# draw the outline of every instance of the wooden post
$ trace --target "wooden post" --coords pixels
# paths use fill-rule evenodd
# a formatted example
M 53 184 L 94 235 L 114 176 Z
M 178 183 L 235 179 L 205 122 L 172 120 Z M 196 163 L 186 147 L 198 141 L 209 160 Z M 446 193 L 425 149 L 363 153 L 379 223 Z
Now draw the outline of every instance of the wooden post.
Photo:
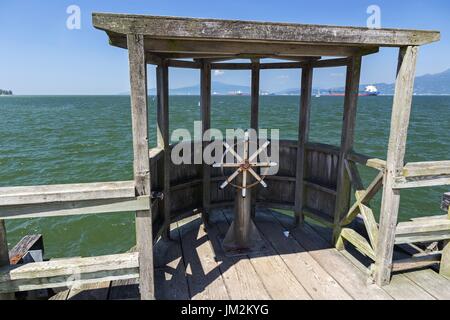
M 400 49 L 396 83 L 392 110 L 390 134 L 387 156 L 387 161 L 380 214 L 379 236 L 376 251 L 376 258 L 374 274 L 375 282 L 381 286 L 389 283 L 391 274 L 393 253 L 395 238 L 395 231 L 397 223 L 400 198 L 400 191 L 393 189 L 394 177 L 401 175 L 404 164 L 404 159 L 407 136 L 413 92 L 418 47 L 412 46 L 408 46 Z
M 201 110 L 202 130 L 202 134 L 204 139 L 203 146 L 203 151 L 208 142 L 210 138 L 204 135 L 206 130 L 210 129 L 211 125 L 211 64 L 204 61 L 202 61 L 201 74 L 200 78 L 201 92 L 201 100 L 200 104 Z M 202 194 L 203 219 L 206 224 L 209 220 L 210 202 L 211 194 L 210 190 L 211 186 L 211 167 L 202 161 L 203 165 L 202 172 L 203 181 Z
M 162 181 L 164 198 L 163 199 L 162 211 L 164 219 L 164 231 L 162 235 L 164 239 L 170 239 L 170 165 L 171 161 L 170 152 L 169 121 L 169 75 L 168 60 L 163 59 L 160 65 L 157 66 L 157 90 L 158 94 L 157 117 L 157 144 L 159 148 L 163 149 L 163 169 L 159 172 L 163 174 Z
M 144 48 L 144 35 L 130 34 L 127 38 L 129 57 L 131 93 L 131 105 L 134 159 L 134 176 L 136 192 L 136 196 L 151 195 L 150 184 L 149 151 L 148 140 L 148 117 L 147 94 L 147 73 Z M 151 206 L 150 210 L 140 211 L 136 211 L 136 231 L 137 249 L 139 253 L 140 287 L 141 300 L 147 300 L 154 299 L 154 280 L 153 257 L 152 220 Z
M 343 242 L 340 236 L 340 221 L 349 210 L 351 195 L 351 184 L 345 168 L 345 160 L 348 154 L 353 148 L 357 109 L 357 104 L 359 93 L 360 76 L 362 57 L 358 55 L 351 58 L 347 67 L 344 105 L 343 122 L 341 137 L 341 142 L 338 165 L 337 192 L 335 205 L 333 238 L 337 249 L 343 249 Z
M 260 66 L 259 59 L 254 59 L 256 60 L 252 60 L 251 79 L 251 112 L 250 127 L 258 132 L 259 126 L 259 111 L 260 77 Z M 251 190 L 252 194 L 251 213 L 251 217 L 255 217 L 256 213 L 257 187 Z
M 7 242 L 6 228 L 4 220 L 0 220 L 0 267 L 7 266 L 10 264 L 9 257 L 8 243 Z M 10 300 L 14 299 L 14 294 L 12 293 L 3 293 L 5 294 L 0 293 L 0 300 Z
M 446 240 L 445 242 L 444 240 L 444 245 L 442 251 L 442 255 L 441 260 L 439 273 L 444 276 L 448 278 L 450 278 L 450 240 Z M 448 213 L 447 218 L 450 219 L 450 206 L 448 206 Z M 450 194 L 448 194 L 448 201 L 450 198 Z
M 309 138 L 310 114 L 313 77 L 313 67 L 309 64 L 302 69 L 301 82 L 300 113 L 299 111 L 299 126 L 297 148 L 296 180 L 295 191 L 295 221 L 297 226 L 303 224 L 304 216 L 302 211 L 304 204 L 304 197 L 305 193 L 303 179 L 304 181 L 305 165 L 305 146 Z

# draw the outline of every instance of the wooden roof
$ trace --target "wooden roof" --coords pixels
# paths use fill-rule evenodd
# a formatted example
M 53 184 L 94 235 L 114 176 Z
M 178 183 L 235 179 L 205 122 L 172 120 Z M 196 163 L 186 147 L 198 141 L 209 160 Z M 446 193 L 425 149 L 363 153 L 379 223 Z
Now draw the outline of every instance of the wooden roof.
M 93 27 L 106 31 L 110 39 L 111 45 L 126 48 L 126 34 L 143 34 L 145 39 L 145 48 L 147 52 L 172 57 L 196 57 L 226 55 L 256 56 L 267 57 L 336 56 L 349 56 L 359 52 L 363 54 L 375 52 L 381 47 L 419 46 L 440 40 L 440 33 L 436 31 L 406 30 L 400 29 L 373 29 L 358 27 L 352 27 L 317 25 L 229 20 L 189 18 L 175 17 L 100 13 L 93 13 Z

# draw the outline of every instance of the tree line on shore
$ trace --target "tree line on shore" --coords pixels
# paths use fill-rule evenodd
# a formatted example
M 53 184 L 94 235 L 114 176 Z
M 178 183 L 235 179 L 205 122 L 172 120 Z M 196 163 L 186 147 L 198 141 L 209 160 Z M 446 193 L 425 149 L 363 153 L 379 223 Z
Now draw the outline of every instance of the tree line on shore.
M 13 95 L 13 92 L 10 90 L 6 90 L 0 89 L 0 95 Z

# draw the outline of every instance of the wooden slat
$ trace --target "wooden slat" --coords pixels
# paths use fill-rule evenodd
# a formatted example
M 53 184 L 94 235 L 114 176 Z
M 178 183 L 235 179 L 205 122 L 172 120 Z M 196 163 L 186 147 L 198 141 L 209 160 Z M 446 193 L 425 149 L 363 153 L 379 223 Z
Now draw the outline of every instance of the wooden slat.
M 313 70 L 310 65 L 302 69 L 301 84 L 300 110 L 299 115 L 298 141 L 297 150 L 296 169 L 295 192 L 295 207 L 294 211 L 297 224 L 303 223 L 304 217 L 301 209 L 304 207 L 305 199 L 304 177 L 306 168 L 305 161 L 305 155 L 306 151 L 305 146 L 309 139 L 310 113 L 312 88 L 313 74 Z
M 5 221 L 0 219 L 0 268 L 4 267 L 9 265 L 10 261 L 9 262 L 8 246 Z M 14 299 L 14 294 L 8 293 L 0 293 L 0 300 L 10 300 Z
M 439 40 L 440 36 L 439 32 L 395 29 L 376 29 L 298 24 L 286 23 L 271 23 L 248 21 L 190 18 L 170 17 L 97 13 L 93 13 L 93 25 L 97 28 L 121 34 L 140 33 L 153 38 L 168 38 L 205 39 L 240 40 L 272 42 L 306 43 L 317 44 L 353 45 L 394 46 L 419 45 Z
M 43 240 L 41 234 L 37 234 L 35 235 L 27 235 L 22 238 L 9 252 L 9 260 L 11 265 L 19 264 L 19 263 L 23 262 L 23 259 L 27 254 L 30 250 L 40 250 L 43 256 Z
M 438 231 L 450 231 L 450 219 L 433 219 L 432 218 L 428 219 L 418 220 L 406 222 L 401 222 L 397 225 L 396 230 L 396 235 L 409 234 L 415 234 L 431 232 Z
M 283 299 L 310 300 L 311 298 L 307 292 L 301 285 L 278 254 L 276 252 L 274 248 L 269 244 L 267 247 L 267 251 L 263 253 L 253 253 L 248 255 L 252 264 L 270 295 L 272 299 L 278 300 Z M 229 218 L 232 216 L 231 211 L 227 211 L 226 217 Z
M 210 220 L 211 224 L 207 226 L 208 237 L 216 253 L 216 257 L 220 262 L 219 267 L 231 300 L 266 300 L 271 298 L 265 287 L 263 282 L 258 275 L 247 256 L 237 257 L 228 257 L 224 256 L 221 242 L 230 226 L 223 215 L 222 210 L 218 209 L 213 212 Z
M 313 299 L 326 300 L 348 300 L 352 298 L 311 256 L 293 237 L 285 237 L 283 233 L 287 230 L 282 227 L 278 221 L 274 219 L 269 210 L 258 211 L 258 217 L 256 224 L 259 230 L 263 233 L 265 237 L 272 245 L 301 285 L 306 289 L 308 293 Z
M 392 267 L 392 272 L 396 272 L 414 269 L 420 269 L 434 265 L 439 264 L 441 256 L 440 254 L 430 254 L 421 256 L 402 259 L 400 260 L 395 260 Z
M 390 133 L 387 156 L 386 175 L 384 179 L 384 184 L 382 200 L 380 211 L 379 239 L 376 250 L 377 254 L 375 269 L 375 280 L 378 285 L 384 285 L 390 282 L 391 268 L 395 239 L 395 229 L 392 227 L 397 224 L 398 214 L 400 202 L 400 192 L 394 189 L 394 178 L 400 174 L 403 168 L 406 143 L 414 86 L 415 73 L 418 49 L 417 47 L 402 47 L 399 52 L 399 60 L 395 92 L 393 103 Z
M 178 230 L 176 230 L 178 224 L 174 223 L 171 226 L 171 232 L 170 241 L 161 239 L 156 243 L 154 248 L 155 266 L 155 298 L 159 300 L 187 300 L 190 298 L 189 293 L 188 282 L 186 276 L 186 270 L 181 247 L 181 241 Z
M 306 186 L 313 189 L 324 192 L 328 194 L 336 196 L 337 194 L 336 190 L 313 182 L 308 180 L 304 180 L 303 183 Z
M 375 254 L 372 248 L 365 238 L 352 229 L 347 228 L 343 228 L 341 232 L 341 236 L 355 246 L 356 249 L 373 260 L 375 261 Z
M 365 166 L 373 168 L 379 170 L 384 170 L 386 167 L 386 161 L 381 159 L 371 157 L 361 154 L 355 152 L 351 152 L 347 155 L 347 159 L 349 160 Z
M 138 253 L 128 253 L 115 255 L 84 258 L 75 258 L 52 260 L 44 262 L 38 262 L 21 265 L 11 266 L 4 267 L 0 269 L 0 292 L 10 292 L 25 291 L 48 288 L 64 287 L 86 283 L 109 281 L 115 279 L 136 278 L 139 276 L 138 263 Z
M 133 142 L 133 152 L 134 158 L 133 165 L 134 179 L 137 196 L 151 195 L 150 169 L 148 143 L 148 109 L 147 100 L 148 96 L 147 85 L 147 70 L 146 59 L 144 51 L 144 38 L 142 34 L 139 35 L 131 33 L 127 35 L 127 44 L 129 56 L 129 64 L 131 95 L 131 111 Z M 139 254 L 140 291 L 142 300 L 149 300 L 154 298 L 153 254 L 152 219 L 151 207 L 149 210 L 136 211 L 136 234 L 137 250 Z
M 373 213 L 372 209 L 367 206 L 361 203 L 360 208 L 366 230 L 367 231 L 372 249 L 376 250 L 376 246 L 378 241 L 378 226 Z
M 436 176 L 424 176 L 407 178 L 403 177 L 394 177 L 393 189 L 404 189 L 417 188 L 428 187 L 439 186 L 450 185 L 450 175 L 440 175 Z
M 305 148 L 310 151 L 316 151 L 331 154 L 335 155 L 339 155 L 339 148 L 335 146 L 321 143 L 309 142 L 308 141 L 305 145 Z
M 94 183 L 72 184 L 50 185 L 19 187 L 8 187 L 0 188 L 0 206 L 6 206 L 32 204 L 55 202 L 91 200 L 121 198 L 130 198 L 135 196 L 135 187 L 133 181 L 119 181 L 117 182 L 104 182 Z
M 387 300 L 393 299 L 382 289 L 375 285 L 369 284 L 367 275 L 360 271 L 345 258 L 340 252 L 333 248 L 314 231 L 307 224 L 302 228 L 298 228 L 291 230 L 291 235 L 298 241 L 301 246 L 305 248 L 314 259 L 355 299 L 363 300 L 367 299 L 374 300 L 380 299 Z M 287 228 L 291 227 L 286 221 L 280 219 L 280 222 Z
M 361 193 L 359 199 L 352 205 L 347 214 L 341 222 L 341 225 L 346 225 L 350 223 L 357 215 L 359 211 L 359 206 L 362 204 L 368 204 L 371 199 L 372 199 L 382 186 L 384 173 L 380 172 L 371 183 L 363 193 Z
M 402 175 L 406 177 L 429 176 L 450 175 L 450 161 L 433 161 L 429 162 L 422 162 L 408 163 L 404 166 L 403 170 Z
M 403 274 L 437 299 L 442 300 L 450 300 L 450 280 L 446 279 L 435 272 L 429 269 L 425 269 L 423 270 L 416 271 L 405 273 Z
M 9 219 L 37 218 L 63 216 L 80 215 L 119 212 L 124 212 L 138 210 L 148 210 L 150 206 L 149 201 L 149 196 L 143 196 L 135 198 L 93 200 L 81 201 L 73 201 L 49 203 L 14 206 L 7 206 L 0 209 L 0 218 Z
M 204 229 L 200 215 L 187 218 L 182 221 L 178 222 L 179 230 L 182 243 L 183 256 L 186 267 L 186 275 L 189 286 L 191 299 L 205 300 L 218 299 L 218 300 L 230 298 L 226 290 L 226 286 L 221 274 L 218 264 L 214 259 L 215 255 L 210 245 L 208 237 Z

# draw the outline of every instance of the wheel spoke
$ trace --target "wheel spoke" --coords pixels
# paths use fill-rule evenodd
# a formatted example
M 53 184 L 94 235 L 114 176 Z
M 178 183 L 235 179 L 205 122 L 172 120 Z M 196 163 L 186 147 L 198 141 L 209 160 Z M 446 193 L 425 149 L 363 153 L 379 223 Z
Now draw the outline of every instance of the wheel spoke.
M 223 142 L 224 147 L 225 145 L 226 151 L 228 151 L 236 158 L 238 162 L 243 162 L 243 160 L 234 150 L 227 142 Z
M 265 188 L 267 187 L 267 185 L 257 173 L 251 168 L 248 169 L 248 170 L 259 183 Z
M 213 167 L 218 168 L 222 167 L 227 168 L 231 168 L 238 167 L 241 165 L 238 163 L 217 163 L 213 164 Z
M 254 162 L 249 164 L 253 167 L 272 167 L 277 166 L 277 163 L 273 162 Z
M 222 189 L 226 187 L 242 170 L 240 167 L 239 169 L 238 169 L 224 181 L 220 187 Z
M 253 154 L 252 155 L 249 159 L 249 162 L 253 161 L 263 150 L 267 148 L 267 147 L 270 143 L 270 141 L 266 141 L 257 151 Z

